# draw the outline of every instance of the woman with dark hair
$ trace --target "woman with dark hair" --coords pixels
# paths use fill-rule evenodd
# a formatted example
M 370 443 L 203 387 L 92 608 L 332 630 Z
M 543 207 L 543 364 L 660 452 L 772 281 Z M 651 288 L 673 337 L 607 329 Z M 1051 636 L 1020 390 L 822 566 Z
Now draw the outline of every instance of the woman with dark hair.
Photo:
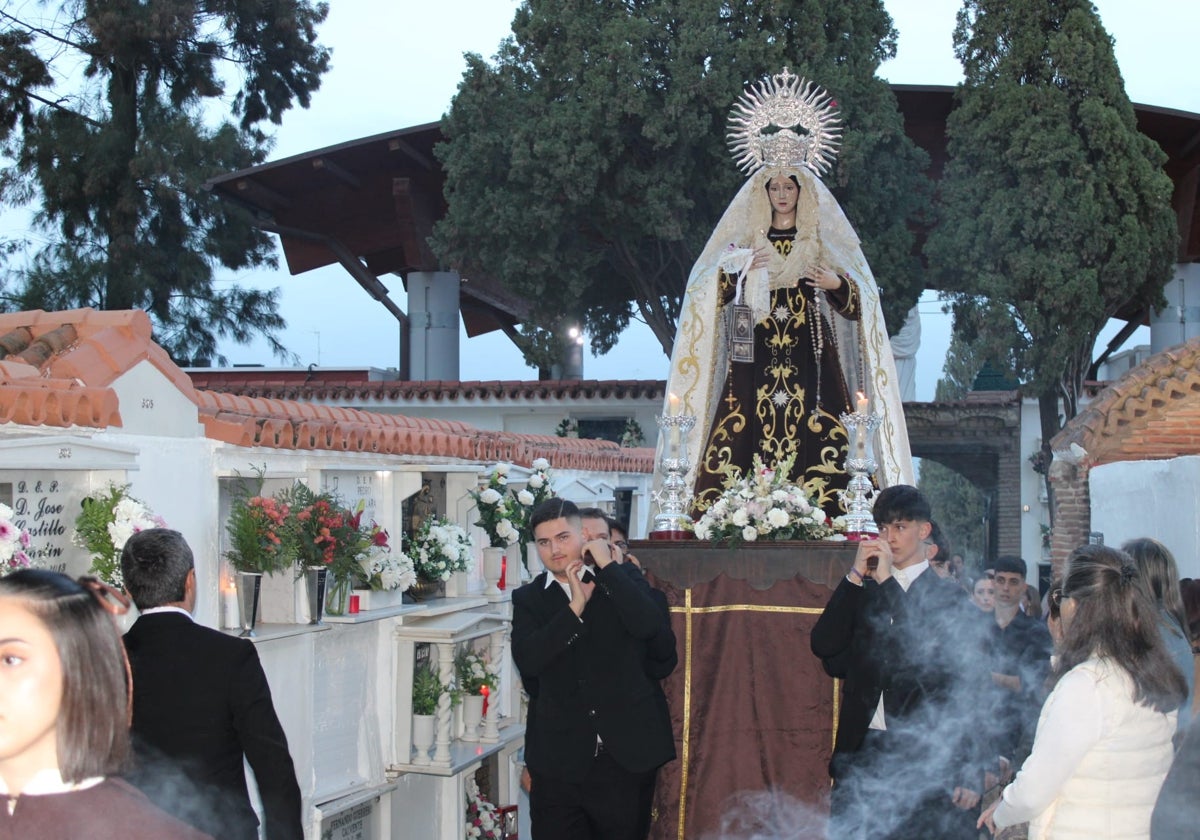
M 980 816 L 979 824 L 993 830 L 1030 820 L 1030 840 L 1053 840 L 1070 837 L 1098 840 L 1149 838 L 1151 811 L 1172 759 L 1176 712 L 1187 694 L 1186 682 L 1166 651 L 1155 625 L 1156 610 L 1136 584 L 1137 569 L 1127 554 L 1106 546 L 1088 545 L 1076 549 L 1069 558 L 1062 586 L 1060 612 L 1064 633 L 1052 679 L 1053 688 L 1042 709 L 1031 754 L 1000 800 Z
M 115 776 L 125 770 L 130 755 L 129 726 L 131 687 L 124 652 L 113 616 L 125 611 L 129 601 L 93 577 L 74 581 L 60 573 L 25 568 L 0 579 L 0 791 L 8 801 L 0 810 L 0 837 L 42 840 L 139 838 L 201 840 L 206 837 L 158 810 L 140 792 Z
M 1139 570 L 1138 584 L 1143 593 L 1158 609 L 1158 628 L 1164 643 L 1188 683 L 1188 698 L 1179 710 L 1178 730 L 1182 732 L 1191 720 L 1191 702 L 1194 691 L 1195 669 L 1191 635 L 1181 596 L 1177 566 L 1173 555 L 1162 543 L 1150 538 L 1140 538 L 1126 542 L 1121 549 L 1131 556 Z

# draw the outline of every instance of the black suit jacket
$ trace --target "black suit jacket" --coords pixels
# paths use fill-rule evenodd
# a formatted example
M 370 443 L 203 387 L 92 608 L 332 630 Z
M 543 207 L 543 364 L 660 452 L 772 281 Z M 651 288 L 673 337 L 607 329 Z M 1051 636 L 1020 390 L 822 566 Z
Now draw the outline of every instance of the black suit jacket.
M 830 676 L 845 680 L 831 773 L 837 779 L 840 756 L 859 750 L 882 695 L 888 732 L 918 736 L 931 732 L 944 747 L 936 758 L 939 767 L 925 767 L 922 772 L 950 785 L 964 784 L 979 792 L 985 747 L 977 732 L 979 722 L 972 713 L 989 680 L 983 639 L 989 617 L 973 606 L 961 588 L 927 570 L 913 581 L 907 593 L 893 577 L 881 584 L 868 578 L 861 587 L 842 579 L 812 631 L 811 647 Z
M 132 731 L 136 765 L 130 779 L 161 808 L 213 836 L 233 840 L 257 838 L 258 821 L 249 798 L 243 764 L 243 754 L 254 771 L 265 812 L 266 835 L 269 840 L 302 840 L 301 797 L 286 738 L 273 706 L 269 687 L 253 643 L 197 624 L 185 615 L 167 612 L 140 616 L 124 638 L 133 674 L 134 698 Z
M 674 758 L 674 741 L 666 702 L 658 683 L 646 673 L 653 642 L 663 643 L 663 615 L 640 572 L 615 563 L 596 571 L 596 588 L 580 619 L 569 609 L 569 599 L 557 583 L 546 587 L 547 571 L 513 593 L 512 649 L 514 660 L 531 695 L 527 726 L 525 760 L 531 771 L 554 775 L 571 782 L 583 782 L 595 755 L 597 735 L 615 761 L 631 773 L 651 770 Z

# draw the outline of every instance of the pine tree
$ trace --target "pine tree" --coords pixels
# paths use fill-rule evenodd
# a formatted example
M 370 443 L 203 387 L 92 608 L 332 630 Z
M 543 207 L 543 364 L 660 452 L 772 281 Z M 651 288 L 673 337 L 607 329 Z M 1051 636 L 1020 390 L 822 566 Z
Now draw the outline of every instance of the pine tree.
M 215 269 L 239 270 L 275 265 L 274 244 L 237 209 L 204 192 L 201 185 L 214 175 L 261 163 L 269 147 L 261 123 L 277 123 L 292 104 L 307 106 L 329 64 L 329 51 L 317 44 L 315 30 L 327 15 L 327 4 L 299 0 L 205 0 L 72 0 L 47 7 L 44 19 L 27 3 L 0 9 L 0 125 L 13 166 L 0 177 L 0 199 L 38 206 L 34 222 L 51 240 L 24 265 L 9 266 L 7 308 L 143 308 L 152 316 L 156 340 L 178 360 L 214 356 L 220 337 L 246 342 L 260 332 L 282 356 L 278 333 L 285 325 L 277 310 L 277 292 L 215 286 Z
M 594 0 L 527 0 L 516 13 L 512 33 L 491 63 L 473 55 L 442 129 L 449 140 L 437 152 L 446 171 L 447 214 L 435 230 L 435 250 L 464 273 L 485 272 L 531 303 L 533 312 L 522 341 L 529 362 L 547 368 L 558 345 L 549 336 L 566 320 L 582 321 L 597 354 L 610 350 L 632 316 L 645 320 L 669 354 L 687 275 L 702 246 L 742 180 L 724 146 L 728 110 L 747 85 L 786 67 L 826 87 L 838 101 L 847 130 L 838 165 L 826 178 L 864 242 L 864 250 L 886 292 L 885 312 L 896 329 L 924 286 L 909 227 L 926 205 L 925 155 L 907 139 L 892 91 L 874 74 L 882 60 L 894 55 L 896 34 L 880 0 L 689 0 L 629 0 L 620 4 Z
M 936 288 L 954 291 L 956 326 L 989 357 L 1006 358 L 1041 404 L 1043 447 L 1075 412 L 1097 334 L 1118 309 L 1132 302 L 1161 306 L 1163 287 L 1171 276 L 1178 235 L 1170 205 L 1172 185 L 1162 168 L 1166 155 L 1139 131 L 1113 55 L 1112 43 L 1089 0 L 965 0 L 953 38 L 966 75 L 948 123 L 948 161 L 940 188 L 938 219 L 925 248 Z

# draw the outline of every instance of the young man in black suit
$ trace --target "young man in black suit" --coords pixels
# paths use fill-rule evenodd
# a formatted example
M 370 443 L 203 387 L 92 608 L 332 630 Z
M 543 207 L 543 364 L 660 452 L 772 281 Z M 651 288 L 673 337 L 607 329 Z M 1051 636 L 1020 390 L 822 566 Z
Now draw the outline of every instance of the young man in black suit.
M 269 687 L 253 643 L 194 623 L 196 584 L 192 551 L 177 531 L 152 528 L 133 535 L 122 550 L 121 565 L 126 589 L 142 614 L 123 638 L 132 670 L 134 690 L 132 732 L 136 766 L 129 779 L 163 810 L 215 837 L 225 840 L 257 840 L 258 821 L 250 801 L 243 764 L 243 755 L 253 769 L 265 813 L 267 840 L 303 840 L 300 792 L 284 732 L 273 706 Z
M 978 711 L 975 701 L 984 686 L 982 613 L 972 611 L 963 589 L 929 571 L 925 548 L 931 530 L 929 505 L 916 488 L 900 484 L 879 492 L 872 510 L 880 536 L 860 542 L 851 570 L 838 585 L 811 633 L 811 647 L 830 675 L 845 681 L 833 758 L 830 837 L 840 840 L 917 838 L 975 838 L 973 811 L 979 800 L 984 757 L 975 729 Z
M 538 506 L 531 514 L 531 526 L 545 572 L 513 593 L 512 655 L 530 696 L 524 759 L 531 775 L 530 809 L 533 840 L 639 840 L 645 825 L 646 785 L 658 767 L 674 757 L 674 741 L 665 699 L 645 670 L 647 644 L 660 633 L 664 619 L 639 571 L 622 563 L 619 549 L 604 539 L 584 542 L 578 508 L 570 501 L 554 498 Z

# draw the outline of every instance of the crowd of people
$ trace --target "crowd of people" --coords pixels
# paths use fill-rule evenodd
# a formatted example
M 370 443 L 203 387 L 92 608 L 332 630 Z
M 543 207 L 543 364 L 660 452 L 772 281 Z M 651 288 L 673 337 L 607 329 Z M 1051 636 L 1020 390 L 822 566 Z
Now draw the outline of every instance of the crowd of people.
M 1045 598 L 1045 618 L 1027 582 L 1029 569 L 1020 557 L 1002 556 L 971 582 L 919 490 L 900 484 L 879 492 L 874 508 L 879 538 L 863 541 L 811 633 L 811 650 L 844 686 L 832 762 L 829 839 L 1002 837 L 1170 840 L 1194 836 L 1200 813 L 1200 732 L 1191 724 L 1195 682 L 1190 582 L 1181 583 L 1171 551 L 1151 538 L 1132 540 L 1119 548 L 1088 544 L 1073 551 Z M 260 829 L 246 786 L 243 756 L 255 770 L 269 840 L 302 839 L 300 794 L 288 748 L 253 644 L 194 624 L 195 574 L 191 552 L 178 532 L 154 528 L 131 537 L 122 556 L 126 593 L 94 580 L 28 568 L 0 578 L 0 792 L 0 838 L 255 838 Z M 665 596 L 649 584 L 628 549 L 627 528 L 601 513 L 556 497 L 535 509 L 531 523 L 545 572 L 514 593 L 513 656 L 530 700 L 525 758 L 534 838 L 584 837 L 643 840 L 648 834 L 656 770 L 674 757 L 674 737 L 662 681 L 679 659 Z M 130 595 L 141 615 L 122 640 L 113 617 L 129 606 Z
M 880 492 L 874 508 L 880 538 L 861 543 L 850 571 L 835 590 L 811 635 L 811 646 L 829 674 L 845 681 L 832 772 L 830 838 L 977 838 L 983 829 L 1000 838 L 1089 838 L 1181 838 L 1194 836 L 1200 811 L 1200 739 L 1189 728 L 1194 690 L 1193 638 L 1174 559 L 1167 548 L 1153 539 L 1132 540 L 1120 549 L 1089 544 L 1074 551 L 1048 593 L 1045 620 L 1022 558 L 1002 556 L 971 581 L 933 522 L 928 504 L 914 487 L 896 486 Z

